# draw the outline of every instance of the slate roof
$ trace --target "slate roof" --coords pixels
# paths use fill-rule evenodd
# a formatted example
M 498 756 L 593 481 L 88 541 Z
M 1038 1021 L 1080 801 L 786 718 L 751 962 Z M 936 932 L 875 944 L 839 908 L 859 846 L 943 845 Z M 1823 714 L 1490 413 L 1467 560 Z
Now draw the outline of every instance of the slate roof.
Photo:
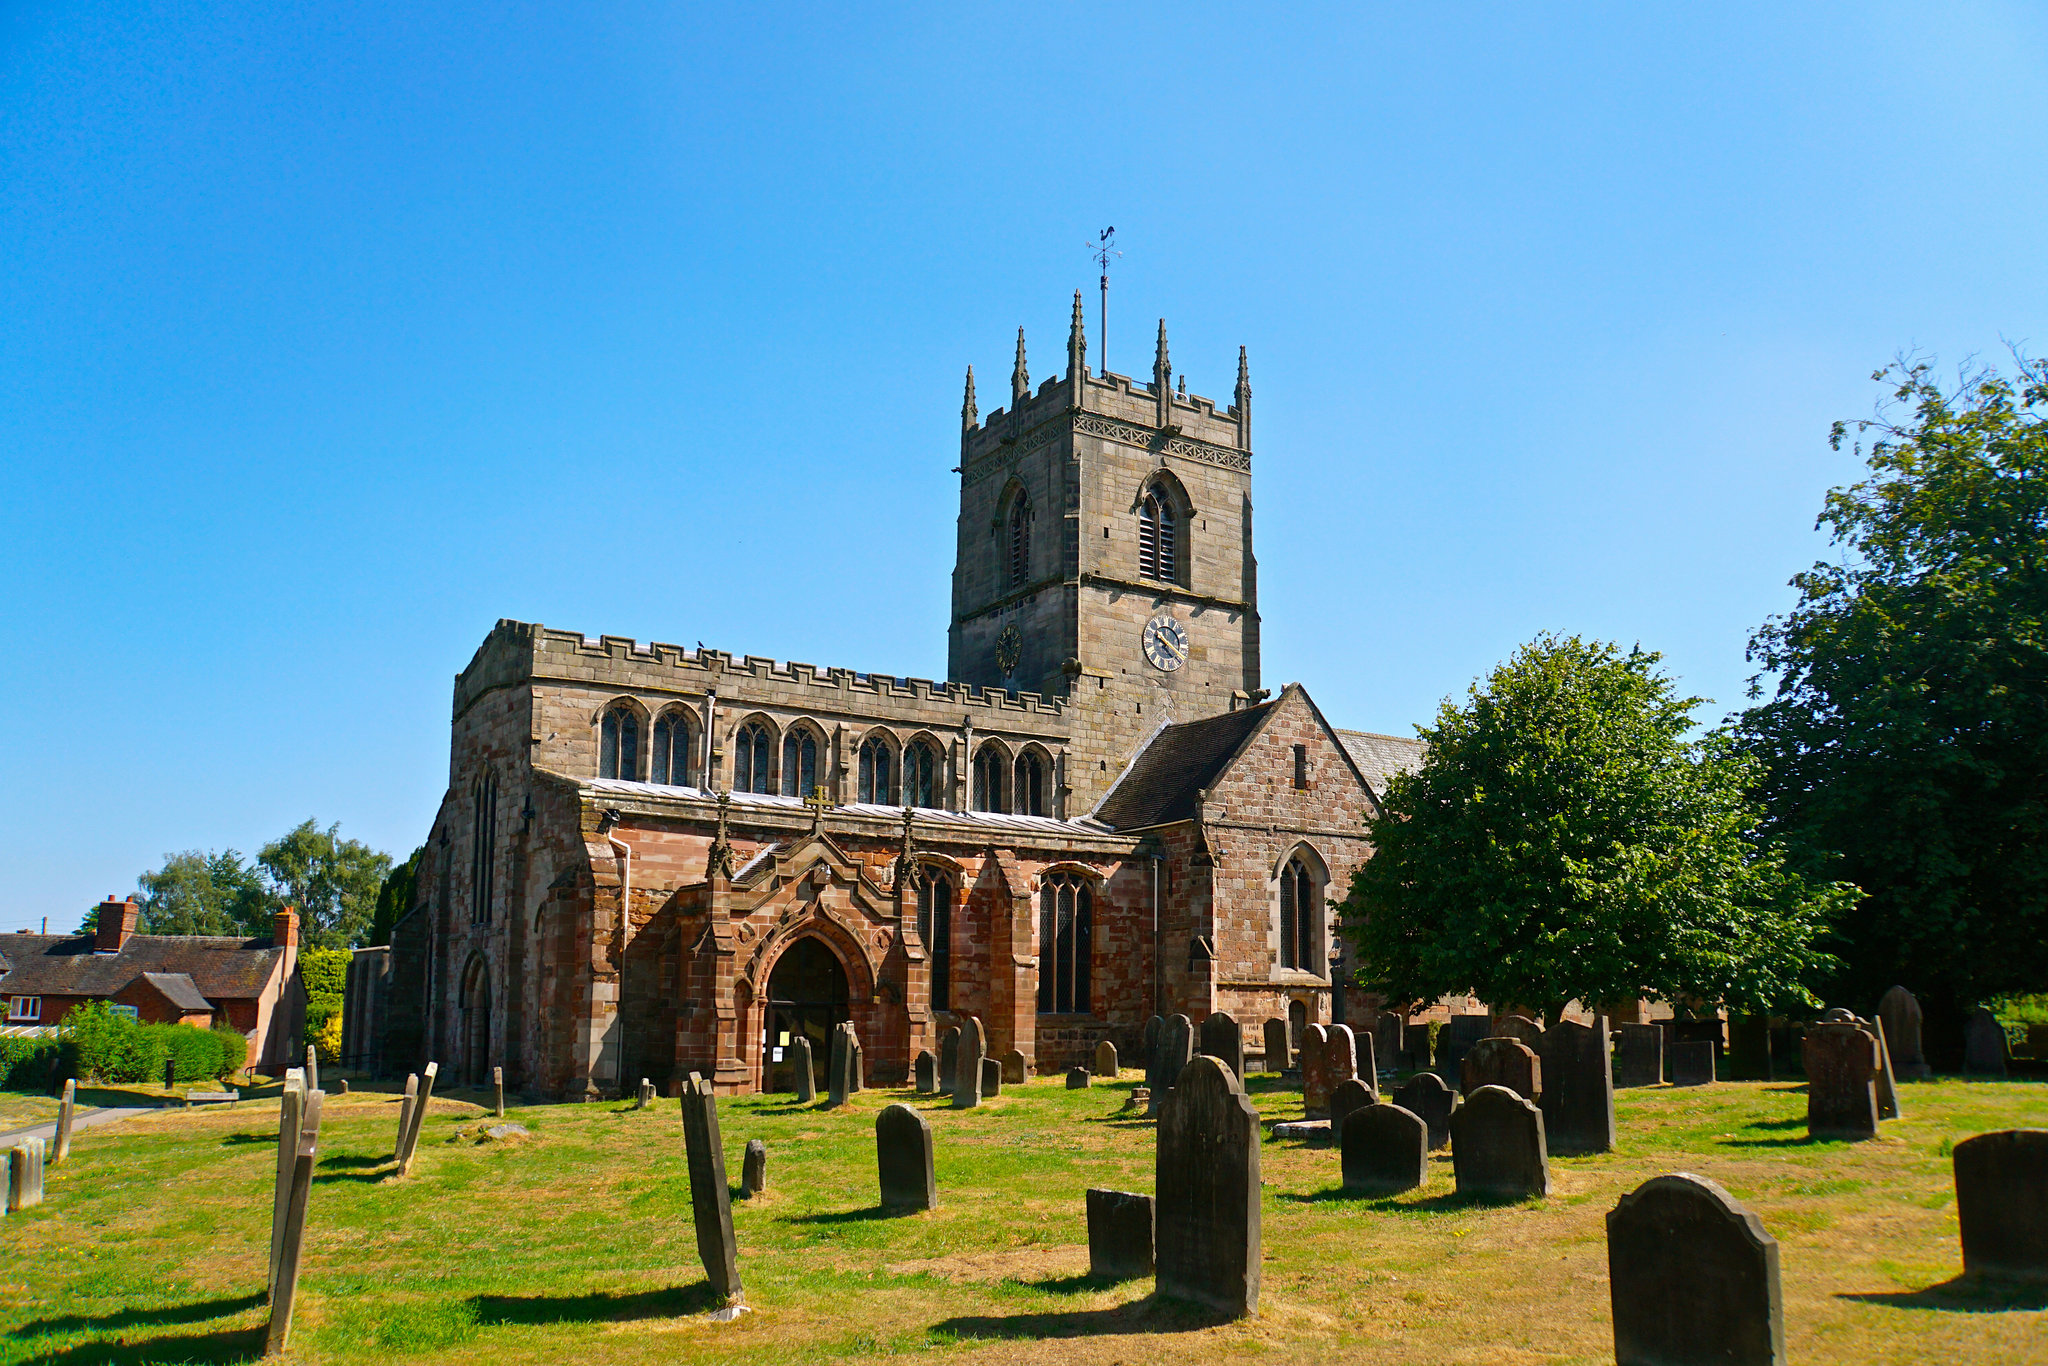
M 1074 833 L 1078 822 L 1049 817 L 982 811 L 956 812 L 935 808 L 915 807 L 918 824 L 1049 833 Z M 612 779 L 580 779 L 578 784 L 593 793 L 647 798 L 676 797 L 715 801 L 718 793 L 694 788 Z M 776 794 L 731 792 L 734 808 L 760 808 L 809 815 L 804 799 Z M 900 804 L 845 803 L 831 808 L 828 814 L 858 814 L 900 821 L 903 808 Z M 1100 833 L 1097 827 L 1083 826 L 1085 833 Z
M 1115 829 L 1136 829 L 1193 819 L 1197 792 L 1211 787 L 1278 701 L 1273 701 L 1203 719 L 1163 727 L 1139 754 L 1093 814 L 1094 819 Z
M 95 939 L 91 934 L 58 936 L 17 934 L 0 938 L 0 993 L 109 998 L 143 974 L 185 978 L 204 1002 L 260 997 L 285 950 L 268 939 L 132 934 L 118 953 L 95 953 Z
M 1336 733 L 1353 760 L 1367 779 L 1376 795 L 1385 794 L 1387 781 L 1395 772 L 1414 771 L 1422 762 L 1425 747 L 1419 739 L 1390 736 L 1367 732 L 1339 729 Z
M 207 1011 L 212 1009 L 211 1003 L 198 990 L 191 977 L 182 973 L 172 974 L 145 972 L 140 976 L 153 987 L 171 1004 L 184 1011 Z

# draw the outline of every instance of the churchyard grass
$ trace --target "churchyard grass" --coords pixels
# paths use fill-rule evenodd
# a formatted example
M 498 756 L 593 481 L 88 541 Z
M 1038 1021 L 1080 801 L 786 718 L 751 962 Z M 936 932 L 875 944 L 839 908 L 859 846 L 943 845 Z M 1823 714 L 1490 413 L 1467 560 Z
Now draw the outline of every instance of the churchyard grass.
M 477 1142 L 489 1097 L 481 1090 L 436 1094 L 412 1177 L 392 1177 L 393 1094 L 331 1096 L 321 1142 L 291 1356 L 302 1361 L 792 1363 L 910 1356 L 967 1362 L 1305 1361 L 1546 1363 L 1612 1360 L 1603 1217 L 1623 1194 L 1658 1172 L 1688 1170 L 1713 1178 L 1751 1208 L 1781 1243 L 1788 1348 L 1795 1363 L 2048 1361 L 2048 1291 L 1946 1285 L 1961 1271 L 1948 1152 L 1957 1140 L 1987 1129 L 2048 1125 L 2048 1084 L 1947 1081 L 1901 1088 L 1906 1114 L 1872 1143 L 1808 1142 L 1803 1090 L 1785 1082 L 1619 1091 L 1619 1151 L 1553 1161 L 1549 1200 L 1486 1206 L 1453 1195 L 1448 1152 L 1432 1153 L 1427 1186 L 1386 1199 L 1341 1192 L 1337 1149 L 1268 1140 L 1263 1151 L 1264 1293 L 1257 1319 L 1223 1324 L 1197 1310 L 1147 1300 L 1150 1281 L 1105 1285 L 1087 1276 L 1084 1189 L 1153 1190 L 1153 1126 L 1117 1113 L 1136 1076 L 1078 1091 L 1043 1076 L 975 1110 L 952 1111 L 948 1097 L 869 1088 L 830 1112 L 769 1096 L 720 1102 L 728 1172 L 736 1181 L 747 1140 L 767 1142 L 769 1190 L 733 1206 L 746 1298 L 755 1313 L 715 1325 L 692 1227 L 679 1103 L 513 1108 L 531 1138 Z M 235 1110 L 168 1111 L 80 1133 L 43 1206 L 0 1221 L 0 1362 L 240 1361 L 260 1350 L 276 1108 L 248 1101 Z M 874 1118 L 897 1100 L 915 1106 L 934 1128 L 939 1209 L 895 1218 L 877 1209 Z M 1300 1094 L 1255 1074 L 1250 1094 L 1266 1119 L 1300 1117 Z

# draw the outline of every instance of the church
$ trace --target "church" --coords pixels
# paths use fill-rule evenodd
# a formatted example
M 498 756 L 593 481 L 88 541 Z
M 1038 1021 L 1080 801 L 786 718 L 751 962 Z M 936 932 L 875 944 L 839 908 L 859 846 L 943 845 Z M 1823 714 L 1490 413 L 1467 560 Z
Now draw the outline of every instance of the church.
M 417 872 L 412 908 L 392 933 L 379 1065 L 400 1072 L 437 1059 L 452 1081 L 504 1080 L 529 1096 L 570 1099 L 622 1093 L 649 1077 L 668 1095 L 693 1071 L 727 1094 L 789 1089 L 790 1039 L 807 1035 L 821 1064 L 831 1027 L 852 1021 L 871 1084 L 901 1083 L 950 1022 L 979 1016 L 993 1057 L 1016 1050 L 1041 1074 L 1083 1063 L 1104 1038 L 1132 1057 L 1151 1014 L 1231 1012 L 1238 1020 L 1369 1024 L 1375 1001 L 1347 999 L 1330 906 L 1370 850 L 1363 826 L 1388 775 L 1419 760 L 1416 741 L 1335 728 L 1302 686 L 1262 687 L 1253 515 L 1251 386 L 1243 350 L 1227 407 L 1174 385 L 1163 321 L 1149 385 L 1090 367 L 1078 293 L 1063 373 L 1032 387 L 1020 330 L 1008 406 L 981 417 L 970 367 L 960 425 L 958 523 L 946 682 L 868 673 L 500 620 L 454 683 L 449 781 Z

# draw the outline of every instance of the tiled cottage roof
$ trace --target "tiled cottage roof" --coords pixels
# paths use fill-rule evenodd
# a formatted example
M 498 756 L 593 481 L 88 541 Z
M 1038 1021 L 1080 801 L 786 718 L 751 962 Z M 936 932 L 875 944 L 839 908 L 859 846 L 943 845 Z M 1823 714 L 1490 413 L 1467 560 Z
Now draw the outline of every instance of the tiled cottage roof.
M 171 1004 L 183 1011 L 206 1011 L 212 1008 L 205 996 L 199 992 L 193 980 L 184 973 L 171 974 L 147 972 L 140 976 Z
M 1212 785 L 1276 703 L 1270 702 L 1211 717 L 1163 727 L 1140 753 L 1093 814 L 1095 819 L 1115 829 L 1136 829 L 1191 819 L 1195 813 L 1196 794 Z
M 118 953 L 97 953 L 93 935 L 14 935 L 0 939 L 0 962 L 7 970 L 0 977 L 0 993 L 110 998 L 141 975 L 183 976 L 205 1002 L 260 997 L 285 949 L 269 939 L 132 934 Z

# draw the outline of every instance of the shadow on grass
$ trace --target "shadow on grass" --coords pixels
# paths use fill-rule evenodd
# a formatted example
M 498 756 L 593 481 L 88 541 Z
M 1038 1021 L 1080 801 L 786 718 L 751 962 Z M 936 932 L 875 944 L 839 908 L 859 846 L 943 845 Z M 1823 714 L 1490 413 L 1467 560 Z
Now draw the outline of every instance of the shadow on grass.
M 1742 1126 L 1745 1130 L 1777 1131 L 1804 1128 L 1807 1122 L 1803 1116 L 1782 1119 L 1753 1122 Z
M 396 1175 L 396 1160 L 387 1158 L 378 1161 L 377 1165 L 368 1170 L 327 1172 L 316 1174 L 313 1179 L 315 1184 L 354 1183 L 377 1183 Z
M 380 1168 L 392 1160 L 387 1156 L 353 1156 L 335 1155 L 321 1159 L 317 1165 L 324 1169 L 343 1169 L 358 1170 Z
M 275 1134 L 251 1133 L 236 1133 L 222 1137 L 221 1146 L 227 1147 L 258 1144 L 275 1146 L 278 1140 Z
M 1838 1293 L 1837 1298 L 1905 1309 L 1924 1309 L 1982 1313 L 2041 1310 L 2048 1307 L 2048 1280 L 2030 1280 L 1966 1273 L 1948 1281 L 1911 1291 Z
M 707 1280 L 692 1285 L 631 1293 L 596 1292 L 584 1295 L 546 1296 L 476 1296 L 471 1299 L 479 1325 L 539 1325 L 681 1317 L 716 1309 L 722 1303 Z
M 933 1325 L 927 1332 L 936 1337 L 958 1341 L 1014 1339 L 1051 1339 L 1143 1333 L 1194 1331 L 1232 1321 L 1230 1315 L 1155 1294 L 1130 1303 L 1103 1309 L 998 1316 L 980 1315 L 958 1316 Z
M 1353 1203 L 1367 1209 L 1397 1213 L 1445 1212 L 1466 1209 L 1501 1208 L 1521 1204 L 1527 1197 L 1448 1191 L 1418 1199 L 1409 1200 L 1382 1193 L 1349 1189 L 1339 1186 L 1306 1193 L 1280 1192 L 1275 1198 L 1292 1203 L 1311 1204 L 1330 1202 Z
M 904 1206 L 877 1206 L 852 1210 L 827 1212 L 818 1214 L 789 1216 L 783 1222 L 802 1225 L 835 1225 L 906 1217 L 925 1212 L 916 1208 Z
M 58 1333 L 110 1331 L 148 1325 L 188 1324 L 223 1317 L 255 1307 L 265 1302 L 262 1293 L 150 1309 L 133 1309 L 100 1316 L 70 1315 L 34 1320 L 13 1330 L 8 1336 L 22 1338 Z
M 183 1366 L 187 1363 L 241 1363 L 262 1359 L 265 1328 L 227 1330 L 210 1334 L 150 1339 L 136 1342 L 86 1342 L 64 1350 L 32 1357 L 39 1366 L 108 1366 L 145 1363 Z
M 1040 1279 L 1041 1280 L 1018 1282 L 1026 1287 L 1052 1294 L 1072 1294 L 1109 1289 L 1126 1280 L 1139 1279 L 1139 1277 L 1120 1277 L 1091 1273 Z

